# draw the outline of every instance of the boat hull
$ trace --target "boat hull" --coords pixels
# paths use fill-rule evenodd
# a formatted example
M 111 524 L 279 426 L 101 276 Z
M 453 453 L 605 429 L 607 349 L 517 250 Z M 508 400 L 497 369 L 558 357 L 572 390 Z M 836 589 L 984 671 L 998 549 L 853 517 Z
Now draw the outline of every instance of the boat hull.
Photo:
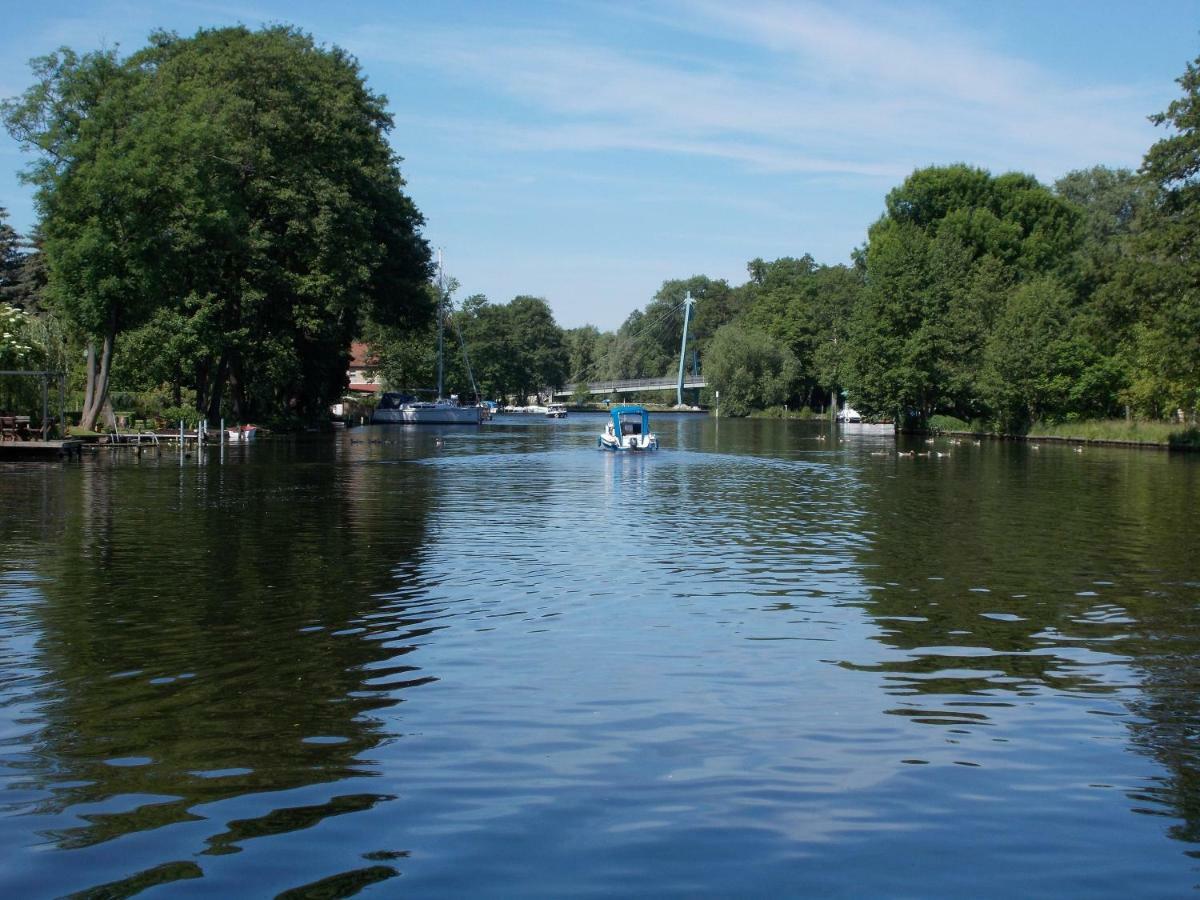
M 253 426 L 243 426 L 245 427 L 227 429 L 227 440 L 232 443 L 237 442 L 242 443 L 255 441 L 257 428 Z
M 623 452 L 627 453 L 650 452 L 658 449 L 658 441 L 654 435 L 634 435 L 626 436 L 620 440 L 615 437 L 605 434 L 598 438 L 598 447 L 603 450 L 611 452 Z
M 405 424 L 460 425 L 478 425 L 482 419 L 481 409 L 474 407 L 429 406 L 431 407 L 408 407 L 397 409 L 375 410 L 371 419 L 372 424 Z

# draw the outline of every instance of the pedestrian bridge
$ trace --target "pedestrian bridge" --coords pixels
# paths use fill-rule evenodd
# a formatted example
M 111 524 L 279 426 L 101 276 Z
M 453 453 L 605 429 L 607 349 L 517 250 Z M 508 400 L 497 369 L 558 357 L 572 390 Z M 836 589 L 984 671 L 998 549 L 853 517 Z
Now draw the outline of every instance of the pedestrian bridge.
M 656 378 L 595 381 L 586 383 L 587 393 L 594 395 L 602 395 L 643 392 L 648 391 L 672 391 L 678 388 L 678 378 L 668 376 Z M 684 379 L 683 388 L 687 390 L 707 387 L 707 380 L 702 376 L 691 376 Z M 575 394 L 576 384 L 568 384 L 552 391 L 554 397 L 569 398 Z

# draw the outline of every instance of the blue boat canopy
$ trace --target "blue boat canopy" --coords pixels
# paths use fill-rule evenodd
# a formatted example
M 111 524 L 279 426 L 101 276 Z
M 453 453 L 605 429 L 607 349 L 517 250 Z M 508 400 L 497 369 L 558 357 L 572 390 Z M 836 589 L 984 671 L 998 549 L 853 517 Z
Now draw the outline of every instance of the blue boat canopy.
M 619 435 L 642 434 L 649 433 L 649 414 L 643 407 L 634 405 L 613 406 L 610 410 L 615 433 Z

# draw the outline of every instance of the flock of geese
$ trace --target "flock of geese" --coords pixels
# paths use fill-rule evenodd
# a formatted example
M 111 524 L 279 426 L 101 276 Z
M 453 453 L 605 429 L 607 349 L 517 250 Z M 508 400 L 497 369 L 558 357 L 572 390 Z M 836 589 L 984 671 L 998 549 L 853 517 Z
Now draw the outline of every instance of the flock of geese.
M 365 440 L 351 439 L 350 442 L 353 445 L 371 444 L 376 445 L 399 443 L 391 440 L 373 439 Z M 444 439 L 440 436 L 435 439 L 435 446 L 440 449 L 444 447 Z
M 937 450 L 932 449 L 924 451 L 911 450 L 903 451 L 873 451 L 870 456 L 882 457 L 894 455 L 898 457 L 920 457 L 949 458 L 952 452 L 944 452 Z M 1034 443 L 1027 445 L 1031 451 L 1040 451 L 1041 445 Z M 962 445 L 964 441 L 957 438 L 953 438 L 948 441 L 952 445 Z M 1085 450 L 1079 446 L 1072 448 L 1075 453 L 1082 454 Z M 971 440 L 971 445 L 978 448 L 981 444 L 981 440 Z M 930 438 L 925 440 L 926 445 L 931 445 L 935 444 L 935 439 Z M 825 441 L 825 436 L 818 437 L 818 441 Z

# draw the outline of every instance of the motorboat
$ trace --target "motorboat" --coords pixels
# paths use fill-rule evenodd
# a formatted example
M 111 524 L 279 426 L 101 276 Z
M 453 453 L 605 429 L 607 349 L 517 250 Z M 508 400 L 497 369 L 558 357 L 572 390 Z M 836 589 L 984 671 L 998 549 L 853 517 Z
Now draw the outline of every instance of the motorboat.
M 250 442 L 255 440 L 257 432 L 257 426 L 248 424 L 231 427 L 226 429 L 228 441 L 232 443 L 236 442 L 241 443 Z
M 864 420 L 859 412 L 848 406 L 837 413 L 837 421 L 840 423 L 860 423 Z
M 604 431 L 598 438 L 598 448 L 610 451 L 649 451 L 658 449 L 658 438 L 649 430 L 649 415 L 645 408 L 638 406 L 617 406 L 610 409 L 611 421 L 607 423 Z
M 485 408 L 478 406 L 461 406 L 454 398 L 434 401 L 422 401 L 411 395 L 398 392 L 384 392 L 371 416 L 371 424 L 401 424 L 478 425 L 484 418 Z
M 547 408 L 545 414 L 549 418 L 566 418 L 568 413 L 566 405 L 561 403 L 551 403 Z

